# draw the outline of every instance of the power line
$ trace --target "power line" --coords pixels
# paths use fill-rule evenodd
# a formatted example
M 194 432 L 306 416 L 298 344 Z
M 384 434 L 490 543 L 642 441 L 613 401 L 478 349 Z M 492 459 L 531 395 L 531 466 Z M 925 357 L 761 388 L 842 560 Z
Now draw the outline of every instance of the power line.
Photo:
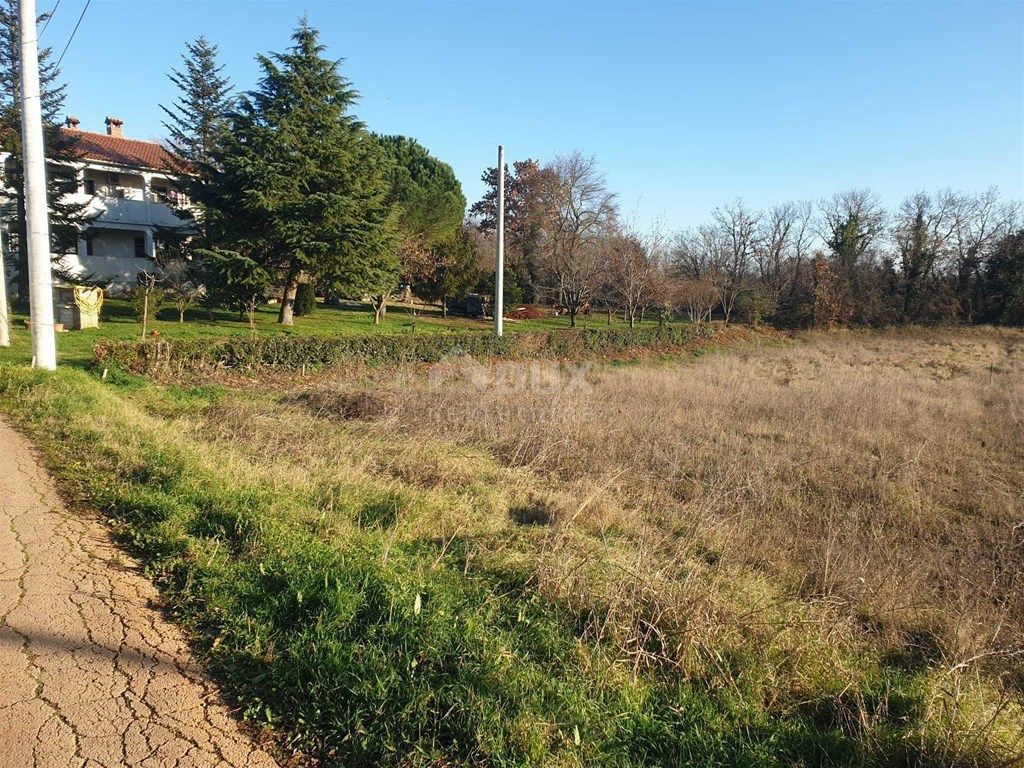
M 88 8 L 91 3 L 91 0 L 87 0 L 87 1 L 79 18 L 64 49 L 61 54 L 56 63 L 55 68 L 59 67 L 61 62 L 76 34 L 81 23 Z
M 43 27 L 39 34 L 40 38 L 46 30 L 51 20 L 59 7 L 61 0 L 57 0 L 53 8 L 49 13 L 47 17 Z

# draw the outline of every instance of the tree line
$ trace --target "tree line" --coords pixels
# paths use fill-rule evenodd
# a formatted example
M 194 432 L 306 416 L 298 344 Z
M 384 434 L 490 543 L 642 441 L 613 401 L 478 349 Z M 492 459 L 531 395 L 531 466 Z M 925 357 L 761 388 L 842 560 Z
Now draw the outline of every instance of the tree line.
M 942 190 L 933 194 L 918 191 L 890 212 L 870 190 L 852 189 L 818 201 L 785 202 L 757 211 L 740 200 L 716 208 L 705 223 L 670 233 L 658 222 L 643 230 L 622 219 L 594 159 L 572 152 L 544 165 L 534 160 L 517 161 L 505 169 L 507 284 L 527 301 L 551 303 L 564 308 L 571 319 L 593 307 L 619 311 L 631 324 L 646 312 L 687 316 L 695 322 L 715 318 L 793 327 L 957 322 L 1024 323 L 1024 211 L 1020 201 L 1002 200 L 994 188 L 978 194 Z M 496 219 L 497 169 L 489 168 L 482 177 L 489 190 L 470 210 L 478 230 L 493 237 Z
M 174 172 L 190 203 L 178 210 L 187 225 L 157 232 L 157 259 L 144 291 L 163 290 L 175 300 L 181 320 L 193 304 L 229 307 L 253 319 L 256 307 L 271 297 L 279 299 L 278 320 L 285 324 L 316 305 L 314 293 L 328 300 L 369 299 L 379 323 L 398 287 L 446 307 L 450 299 L 471 292 L 492 292 L 498 168 L 485 170 L 486 194 L 469 209 L 455 172 L 413 138 L 373 134 L 354 114 L 359 95 L 337 61 L 328 58 L 317 31 L 302 19 L 286 52 L 257 56 L 261 72 L 256 88 L 237 95 L 218 61 L 218 48 L 202 36 L 186 46 L 181 65 L 168 74 L 179 95 L 163 108 Z M 765 322 L 794 327 L 864 324 L 983 322 L 1024 323 L 1024 222 L 1020 202 L 1001 200 L 994 189 L 978 194 L 949 191 L 915 194 L 890 211 L 868 190 L 850 190 L 819 201 L 786 202 L 756 211 L 740 200 L 716 208 L 705 223 L 672 233 L 659 223 L 643 228 L 625 218 L 595 159 L 573 150 L 544 163 L 528 158 L 505 167 L 506 305 L 546 304 L 575 325 L 580 315 L 598 309 L 633 324 L 649 316 Z M 17 8 L 14 0 L 0 0 L 0 144 L 11 151 L 1 203 L 10 248 L 18 254 L 19 280 L 24 276 L 24 204 L 20 188 L 20 119 L 17 95 Z M 40 52 L 50 159 L 75 159 L 75 136 L 56 129 L 65 94 L 48 50 Z M 72 251 L 85 206 L 64 202 L 74 178 L 50 173 L 53 252 Z

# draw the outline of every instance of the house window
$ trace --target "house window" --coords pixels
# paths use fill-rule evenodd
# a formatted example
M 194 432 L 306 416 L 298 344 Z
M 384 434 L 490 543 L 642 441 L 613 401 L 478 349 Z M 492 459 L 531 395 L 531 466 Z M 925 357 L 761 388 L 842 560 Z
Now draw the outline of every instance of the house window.
M 93 245 L 93 235 L 90 233 L 86 233 L 82 236 L 85 243 L 85 251 L 87 256 L 91 256 L 94 254 Z
M 93 195 L 96 193 L 96 183 L 94 179 L 84 179 L 84 190 L 86 194 Z
M 146 238 L 143 236 L 136 236 L 134 243 L 134 254 L 136 258 L 145 258 L 149 256 L 146 249 Z
M 108 174 L 108 180 L 111 185 L 116 185 L 120 184 L 120 177 L 119 173 L 112 173 L 112 172 Z

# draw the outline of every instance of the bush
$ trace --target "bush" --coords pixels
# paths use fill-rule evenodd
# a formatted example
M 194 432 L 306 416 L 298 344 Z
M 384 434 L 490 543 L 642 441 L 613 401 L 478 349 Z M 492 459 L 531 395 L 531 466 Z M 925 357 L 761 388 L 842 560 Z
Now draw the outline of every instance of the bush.
M 737 298 L 735 310 L 737 317 L 740 321 L 754 325 L 759 325 L 767 319 L 773 317 L 778 312 L 778 300 L 768 287 L 763 285 L 758 285 L 753 290 L 742 294 Z
M 315 311 L 316 305 L 316 297 L 314 285 L 308 282 L 298 284 L 294 306 L 294 316 L 305 316 L 310 315 Z
M 522 320 L 531 319 L 539 319 L 545 317 L 545 312 L 540 308 L 532 306 L 518 308 L 510 311 L 505 312 L 505 317 L 512 319 Z
M 147 297 L 147 286 L 139 286 L 132 292 L 132 308 L 137 321 L 141 323 L 145 317 L 147 324 L 154 321 L 158 312 L 166 304 L 166 296 L 164 291 L 159 288 L 148 289 L 148 302 Z
M 433 363 L 449 355 L 470 355 L 478 357 L 509 357 L 583 358 L 611 354 L 638 347 L 673 348 L 712 333 L 710 327 L 685 324 L 638 328 L 596 328 L 510 333 L 498 340 L 488 331 L 471 331 L 425 335 L 372 335 L 339 337 L 278 335 L 252 338 L 150 340 L 145 342 L 104 342 L 94 347 L 94 362 L 105 367 L 110 366 L 145 374 L 159 371 L 177 373 L 202 371 L 221 367 L 251 369 L 267 367 L 293 370 L 308 367 L 321 367 L 356 361 L 371 364 Z

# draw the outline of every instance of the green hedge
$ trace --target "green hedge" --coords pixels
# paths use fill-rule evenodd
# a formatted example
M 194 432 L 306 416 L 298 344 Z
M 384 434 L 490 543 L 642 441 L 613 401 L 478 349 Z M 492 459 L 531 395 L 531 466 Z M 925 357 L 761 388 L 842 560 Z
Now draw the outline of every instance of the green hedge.
M 458 332 L 424 335 L 369 335 L 345 337 L 275 335 L 253 338 L 238 337 L 219 339 L 148 340 L 144 342 L 111 341 L 97 344 L 94 349 L 94 361 L 97 366 L 114 367 L 142 374 L 196 372 L 220 367 L 249 369 L 269 367 L 292 370 L 307 367 L 322 367 L 358 361 L 373 364 L 391 364 L 438 361 L 448 355 L 465 354 L 480 357 L 525 357 L 578 358 L 610 354 L 637 347 L 674 347 L 713 333 L 709 326 L 668 325 L 633 329 L 570 329 L 541 332 L 512 332 L 500 339 L 485 331 Z

